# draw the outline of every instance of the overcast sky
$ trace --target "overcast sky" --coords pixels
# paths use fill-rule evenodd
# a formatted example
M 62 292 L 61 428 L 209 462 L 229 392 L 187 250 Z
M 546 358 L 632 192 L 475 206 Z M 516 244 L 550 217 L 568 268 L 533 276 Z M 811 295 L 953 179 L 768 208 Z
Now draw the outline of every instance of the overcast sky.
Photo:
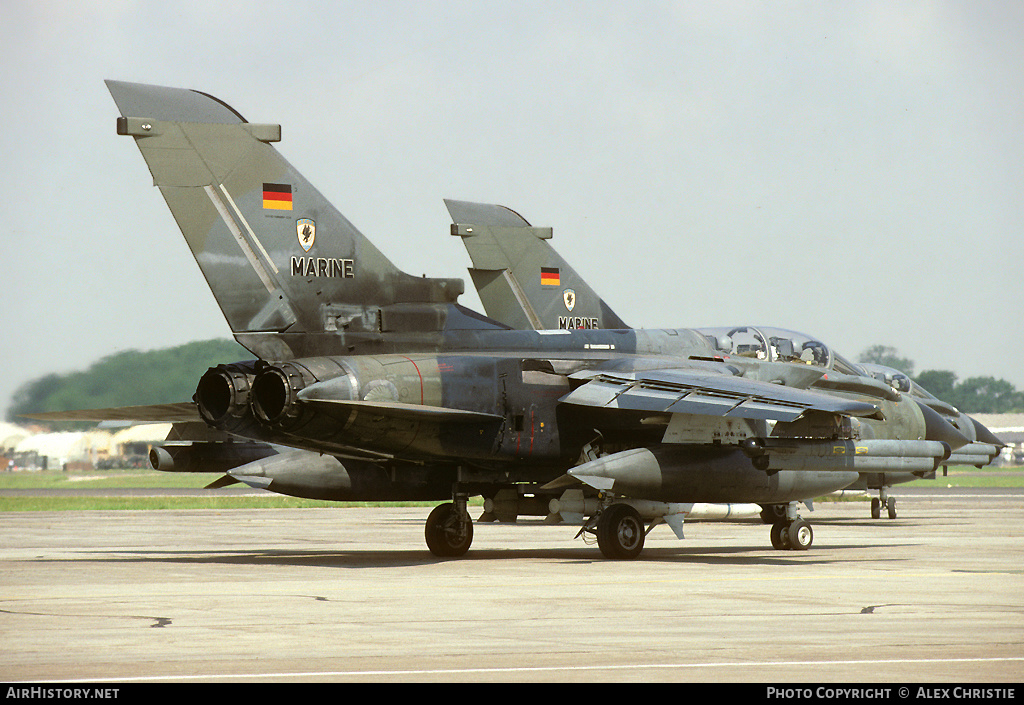
M 104 355 L 231 335 L 133 141 L 115 134 L 116 108 L 102 81 L 107 78 L 202 90 L 224 100 L 251 121 L 283 124 L 282 154 L 398 265 L 410 273 L 467 279 L 466 306 L 481 309 L 465 270 L 469 261 L 458 238 L 451 237 L 443 197 L 508 205 L 535 225 L 554 227 L 554 245 L 623 318 L 636 328 L 770 324 L 814 334 L 853 360 L 872 344 L 892 345 L 923 369 L 950 369 L 962 378 L 993 374 L 1024 390 L 1024 6 L 1021 2 L 657 2 L 545 1 L 177 2 L 2 0 L 0 4 L 0 153 L 5 185 L 1 206 L 0 409 L 19 385 L 43 374 L 83 369 Z

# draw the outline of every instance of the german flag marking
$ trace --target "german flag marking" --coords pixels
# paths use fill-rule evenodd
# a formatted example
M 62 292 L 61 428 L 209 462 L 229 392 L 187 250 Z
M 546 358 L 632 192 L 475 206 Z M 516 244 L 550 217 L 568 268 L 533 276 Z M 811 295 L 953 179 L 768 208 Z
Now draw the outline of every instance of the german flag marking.
M 263 183 L 263 209 L 285 210 L 292 211 L 292 186 L 288 184 Z
M 560 272 L 559 268 L 551 268 L 541 267 L 541 284 L 547 286 L 560 286 Z

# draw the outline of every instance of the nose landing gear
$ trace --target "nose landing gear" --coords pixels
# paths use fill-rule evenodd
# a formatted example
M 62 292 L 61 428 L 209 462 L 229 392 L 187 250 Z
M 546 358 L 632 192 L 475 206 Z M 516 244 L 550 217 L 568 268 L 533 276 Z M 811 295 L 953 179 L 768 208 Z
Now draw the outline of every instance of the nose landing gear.
M 884 486 L 880 491 L 880 498 L 873 498 L 871 502 L 871 517 L 874 519 L 879 519 L 881 515 L 881 509 L 885 507 L 889 519 L 895 519 L 897 515 L 896 508 L 896 502 L 895 498 L 889 497 Z

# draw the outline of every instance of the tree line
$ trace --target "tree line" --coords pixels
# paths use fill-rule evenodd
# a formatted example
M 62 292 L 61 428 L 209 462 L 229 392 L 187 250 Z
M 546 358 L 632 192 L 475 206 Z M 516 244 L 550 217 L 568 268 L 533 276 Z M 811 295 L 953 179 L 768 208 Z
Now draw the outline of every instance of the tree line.
M 972 377 L 960 381 L 954 372 L 946 370 L 926 370 L 915 376 L 913 361 L 900 355 L 894 347 L 875 344 L 861 353 L 858 361 L 883 365 L 901 371 L 934 396 L 966 413 L 999 413 L 1024 412 L 1024 391 L 1019 391 L 1008 381 L 989 376 Z
M 16 390 L 6 414 L 7 421 L 18 423 L 27 422 L 19 415 L 38 412 L 80 410 L 178 402 L 191 400 L 200 377 L 208 368 L 223 362 L 252 359 L 253 355 L 231 339 L 215 339 L 150 351 L 129 350 L 104 357 L 85 370 L 61 374 L 51 373 L 29 381 Z M 95 425 L 91 423 L 81 424 L 49 424 L 56 429 L 80 428 Z

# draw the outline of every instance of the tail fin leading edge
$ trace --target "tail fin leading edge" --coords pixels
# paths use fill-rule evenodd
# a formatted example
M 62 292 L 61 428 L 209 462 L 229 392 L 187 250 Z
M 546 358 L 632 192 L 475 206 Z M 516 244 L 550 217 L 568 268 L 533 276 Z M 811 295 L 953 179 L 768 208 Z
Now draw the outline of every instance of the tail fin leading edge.
M 454 303 L 463 290 L 462 280 L 419 278 L 400 271 L 271 146 L 280 139 L 280 125 L 251 124 L 224 102 L 197 91 L 112 81 L 106 83 L 122 116 L 118 121 L 118 134 L 132 135 L 234 334 L 265 332 L 316 333 L 338 330 L 380 330 L 380 307 L 408 303 Z

